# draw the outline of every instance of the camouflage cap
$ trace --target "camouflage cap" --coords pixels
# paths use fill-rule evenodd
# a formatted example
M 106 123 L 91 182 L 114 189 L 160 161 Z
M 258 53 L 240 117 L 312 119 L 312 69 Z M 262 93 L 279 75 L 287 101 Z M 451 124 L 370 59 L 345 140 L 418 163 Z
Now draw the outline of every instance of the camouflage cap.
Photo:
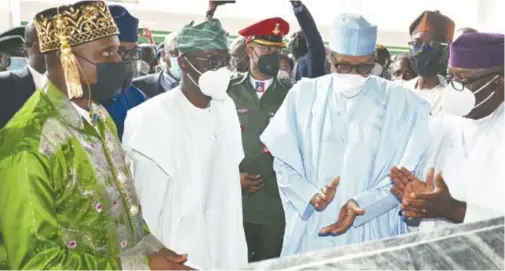
M 195 25 L 193 20 L 190 24 L 183 27 L 179 32 L 177 43 L 177 47 L 181 55 L 185 54 L 189 52 L 203 50 L 201 51 L 216 50 L 229 50 L 227 37 L 228 33 L 223 29 L 219 20 L 215 19 L 212 19 Z

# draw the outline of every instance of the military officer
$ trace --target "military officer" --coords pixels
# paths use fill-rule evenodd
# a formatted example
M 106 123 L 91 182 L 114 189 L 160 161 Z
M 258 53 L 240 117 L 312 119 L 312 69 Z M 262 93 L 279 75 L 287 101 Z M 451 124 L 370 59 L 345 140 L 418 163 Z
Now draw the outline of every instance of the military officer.
M 235 102 L 240 121 L 245 157 L 240 166 L 244 216 L 244 226 L 248 246 L 250 262 L 279 257 L 282 248 L 285 220 L 276 180 L 276 176 L 273 167 L 273 157 L 261 142 L 259 137 L 283 101 L 293 83 L 290 78 L 278 77 L 280 65 L 280 50 L 287 46 L 283 39 L 289 33 L 289 24 L 281 18 L 269 18 L 241 30 L 239 34 L 246 39 L 246 52 L 250 63 L 248 72 L 242 73 L 233 74 L 228 90 L 228 94 Z

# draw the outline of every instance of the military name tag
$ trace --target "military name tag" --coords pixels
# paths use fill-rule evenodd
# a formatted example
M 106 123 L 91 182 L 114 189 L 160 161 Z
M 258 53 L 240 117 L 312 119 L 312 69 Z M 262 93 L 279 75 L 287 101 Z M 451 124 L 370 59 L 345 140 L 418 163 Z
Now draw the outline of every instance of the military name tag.
M 246 108 L 241 108 L 237 109 L 237 111 L 239 114 L 243 114 L 248 112 L 248 109 Z

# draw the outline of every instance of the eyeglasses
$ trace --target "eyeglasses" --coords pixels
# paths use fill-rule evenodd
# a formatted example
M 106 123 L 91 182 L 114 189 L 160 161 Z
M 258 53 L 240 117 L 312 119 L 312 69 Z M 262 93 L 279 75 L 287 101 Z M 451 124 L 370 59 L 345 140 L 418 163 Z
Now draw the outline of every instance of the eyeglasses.
M 430 40 L 428 41 L 414 40 L 409 42 L 408 41 L 409 46 L 415 51 L 422 50 L 420 49 L 424 48 L 429 51 L 448 48 L 449 44 L 448 43 L 444 43 L 436 41 Z
M 338 73 L 350 73 L 354 70 L 359 74 L 370 74 L 373 69 L 376 65 L 373 63 L 363 63 L 356 65 L 354 65 L 346 63 L 334 63 L 335 67 Z
M 134 48 L 130 50 L 123 47 L 119 47 L 118 52 L 119 56 L 124 60 L 131 60 L 136 61 L 141 59 L 142 57 L 142 49 L 138 47 Z
M 224 56 L 220 55 L 216 55 L 207 58 L 203 58 L 195 57 L 195 59 L 203 62 L 207 61 L 207 68 L 210 70 L 216 70 L 218 69 L 226 66 L 230 68 L 231 60 L 231 56 L 229 55 Z
M 473 90 L 477 89 L 478 84 L 475 84 L 483 80 L 484 79 L 489 77 L 494 76 L 500 75 L 503 76 L 503 73 L 497 72 L 493 72 L 495 73 L 491 73 L 480 76 L 474 79 L 471 79 L 467 81 L 461 81 L 457 79 L 447 75 L 446 79 L 451 85 L 455 90 L 462 91 L 465 87 L 468 89 Z

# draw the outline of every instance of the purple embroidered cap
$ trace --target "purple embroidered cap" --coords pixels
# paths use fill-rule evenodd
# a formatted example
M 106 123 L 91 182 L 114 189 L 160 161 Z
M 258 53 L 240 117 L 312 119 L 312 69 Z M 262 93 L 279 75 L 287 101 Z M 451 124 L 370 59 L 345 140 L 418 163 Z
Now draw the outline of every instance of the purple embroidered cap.
M 462 35 L 450 45 L 450 66 L 454 68 L 474 69 L 500 66 L 504 66 L 504 35 L 496 33 L 468 33 Z

